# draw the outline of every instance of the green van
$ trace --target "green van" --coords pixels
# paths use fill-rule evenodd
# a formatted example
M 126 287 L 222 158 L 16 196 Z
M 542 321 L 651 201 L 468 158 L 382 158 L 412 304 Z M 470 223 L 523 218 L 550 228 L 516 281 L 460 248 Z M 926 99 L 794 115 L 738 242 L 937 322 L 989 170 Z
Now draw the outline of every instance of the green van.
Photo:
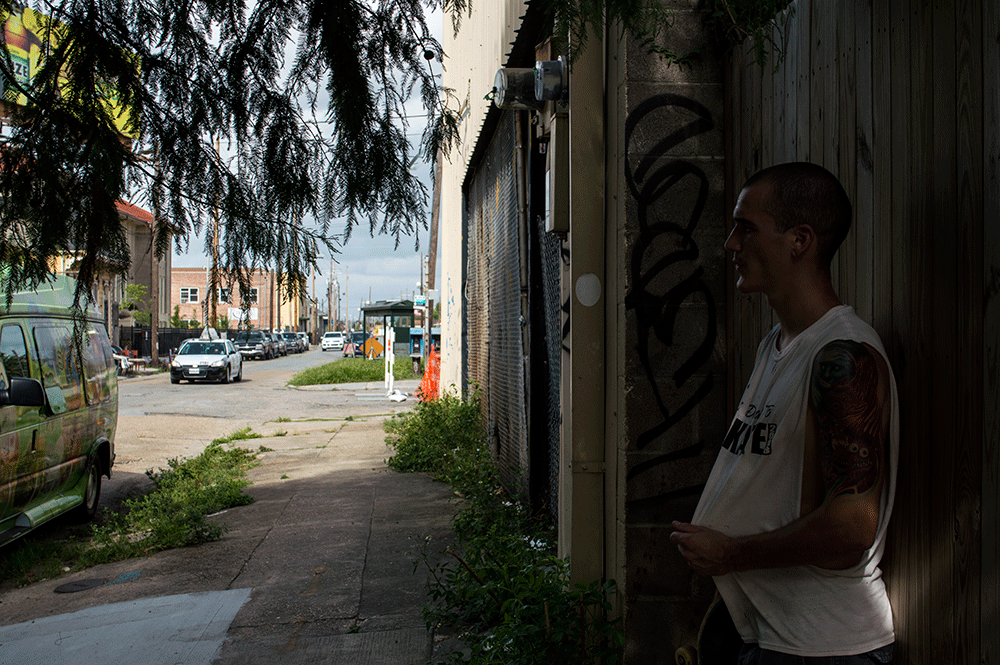
M 0 298 L 0 546 L 53 518 L 71 511 L 83 521 L 92 518 L 98 509 L 102 475 L 109 477 L 115 458 L 114 441 L 118 412 L 118 390 L 114 359 L 105 325 L 93 311 L 86 312 L 84 318 L 74 320 L 72 306 L 75 281 L 67 277 L 57 277 L 31 292 L 16 292 L 8 308 Z

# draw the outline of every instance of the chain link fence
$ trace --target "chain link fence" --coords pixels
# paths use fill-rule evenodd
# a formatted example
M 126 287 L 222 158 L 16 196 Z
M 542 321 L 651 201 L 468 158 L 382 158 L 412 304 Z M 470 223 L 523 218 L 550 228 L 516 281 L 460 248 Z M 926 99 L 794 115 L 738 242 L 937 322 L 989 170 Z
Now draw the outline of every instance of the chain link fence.
M 468 273 L 467 294 L 469 299 L 468 316 L 469 381 L 480 389 L 485 422 L 505 479 L 509 483 L 521 482 L 528 465 L 524 368 L 525 356 L 522 341 L 521 288 L 521 265 L 517 203 L 518 199 L 516 171 L 515 114 L 507 111 L 501 119 L 491 144 L 473 178 L 468 193 Z

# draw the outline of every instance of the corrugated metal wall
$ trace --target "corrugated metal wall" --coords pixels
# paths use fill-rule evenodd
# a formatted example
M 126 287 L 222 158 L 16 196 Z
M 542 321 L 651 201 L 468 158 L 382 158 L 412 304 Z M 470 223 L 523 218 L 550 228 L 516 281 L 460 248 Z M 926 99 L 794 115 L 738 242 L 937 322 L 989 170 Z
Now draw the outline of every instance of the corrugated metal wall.
M 524 352 L 521 331 L 521 276 L 517 186 L 523 186 L 516 177 L 515 124 L 514 112 L 504 112 L 482 163 L 478 166 L 466 196 L 468 214 L 467 238 L 468 248 L 467 289 L 468 380 L 480 389 L 485 421 L 506 480 L 512 482 L 519 480 L 519 472 L 528 468 L 525 398 Z
M 898 492 L 885 568 L 897 626 L 897 663 L 1000 663 L 997 623 L 998 581 L 998 417 L 997 396 L 1000 239 L 998 235 L 998 88 L 1000 13 L 994 0 L 944 1 L 796 0 L 785 41 L 785 61 L 779 68 L 751 66 L 738 51 L 729 72 L 730 178 L 736 192 L 747 177 L 763 166 L 798 159 L 822 164 L 840 176 L 855 206 L 855 226 L 835 262 L 834 282 L 842 299 L 875 326 L 885 342 L 899 387 L 901 406 L 901 446 Z M 735 302 L 732 388 L 743 387 L 758 342 L 774 322 L 766 301 L 740 298 Z

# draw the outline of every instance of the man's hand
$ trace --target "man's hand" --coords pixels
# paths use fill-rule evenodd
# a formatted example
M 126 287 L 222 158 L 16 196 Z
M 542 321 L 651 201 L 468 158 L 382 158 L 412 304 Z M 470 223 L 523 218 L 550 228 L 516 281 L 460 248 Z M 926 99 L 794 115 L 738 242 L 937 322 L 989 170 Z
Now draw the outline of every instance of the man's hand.
M 733 539 L 715 530 L 682 522 L 674 521 L 671 525 L 676 529 L 670 536 L 670 541 L 678 546 L 679 550 L 695 573 L 702 575 L 720 576 L 735 571 L 736 543 Z

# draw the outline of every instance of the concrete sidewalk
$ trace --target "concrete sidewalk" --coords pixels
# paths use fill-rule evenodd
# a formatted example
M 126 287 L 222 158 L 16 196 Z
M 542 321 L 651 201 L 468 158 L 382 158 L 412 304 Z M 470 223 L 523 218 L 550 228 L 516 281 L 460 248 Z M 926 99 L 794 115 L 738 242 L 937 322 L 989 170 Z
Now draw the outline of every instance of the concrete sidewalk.
M 433 636 L 425 627 L 420 612 L 426 600 L 426 569 L 413 564 L 429 537 L 431 551 L 441 551 L 450 540 L 450 488 L 423 475 L 392 473 L 383 462 L 392 453 L 385 445 L 381 417 L 353 420 L 269 423 L 266 438 L 243 442 L 248 447 L 263 446 L 259 465 L 251 473 L 255 503 L 212 517 L 229 529 L 221 541 L 160 553 L 148 558 L 105 565 L 5 593 L 0 600 L 0 660 L 8 663 L 6 654 L 44 654 L 45 664 L 136 663 L 304 664 L 309 663 L 393 664 L 426 663 L 433 652 Z M 56 588 L 74 582 L 84 588 L 89 580 L 102 580 L 102 584 L 73 593 L 55 593 Z

